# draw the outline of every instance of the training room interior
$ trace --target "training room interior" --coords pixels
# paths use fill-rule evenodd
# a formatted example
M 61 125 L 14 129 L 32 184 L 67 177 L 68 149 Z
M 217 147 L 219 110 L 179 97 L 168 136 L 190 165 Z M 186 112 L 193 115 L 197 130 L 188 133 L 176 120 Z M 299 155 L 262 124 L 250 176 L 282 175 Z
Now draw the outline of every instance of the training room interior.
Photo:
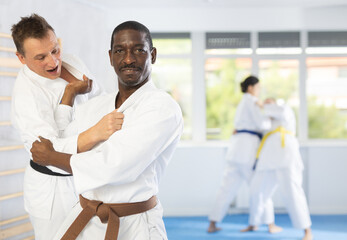
M 152 78 L 157 87 L 164 89 L 178 102 L 183 112 L 184 128 L 181 140 L 161 180 L 158 196 L 164 208 L 164 219 L 169 240 L 236 239 L 301 239 L 302 231 L 292 228 L 279 190 L 273 196 L 277 222 L 285 228 L 282 233 L 269 235 L 264 227 L 255 232 L 242 234 L 238 231 L 247 225 L 249 198 L 249 187 L 244 184 L 229 209 L 229 214 L 220 225 L 224 230 L 213 234 L 207 234 L 208 219 L 222 176 L 229 139 L 233 131 L 233 122 L 237 105 L 241 98 L 240 82 L 250 74 L 258 76 L 262 85 L 261 99 L 275 97 L 283 100 L 293 108 L 296 115 L 297 131 L 301 156 L 305 167 L 303 173 L 303 185 L 313 223 L 312 228 L 315 239 L 334 240 L 347 239 L 347 12 L 347 0 L 242 0 L 136 0 L 130 1 L 108 0 L 0 0 L 0 207 L 0 240 L 35 239 L 29 218 L 23 207 L 23 183 L 24 171 L 29 162 L 29 156 L 24 149 L 18 133 L 11 124 L 11 91 L 21 65 L 15 54 L 15 47 L 11 38 L 11 26 L 25 16 L 36 13 L 44 17 L 53 27 L 61 45 L 62 52 L 74 54 L 81 58 L 92 73 L 92 78 L 108 93 L 117 91 L 116 76 L 110 64 L 108 53 L 112 31 L 119 24 L 128 20 L 135 20 L 147 26 L 152 33 L 153 43 L 157 50 L 157 60 L 153 67 Z

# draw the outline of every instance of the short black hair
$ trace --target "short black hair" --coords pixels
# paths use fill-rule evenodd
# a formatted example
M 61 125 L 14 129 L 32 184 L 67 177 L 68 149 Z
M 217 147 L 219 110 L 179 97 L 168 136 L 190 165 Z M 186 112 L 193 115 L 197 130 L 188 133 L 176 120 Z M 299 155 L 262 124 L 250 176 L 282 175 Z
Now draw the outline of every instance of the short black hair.
M 153 44 L 151 34 L 148 28 L 142 24 L 136 21 L 127 21 L 118 25 L 114 30 L 111 37 L 111 48 L 112 50 L 114 40 L 114 36 L 120 31 L 125 30 L 135 30 L 146 34 L 146 37 L 145 37 L 149 45 L 151 51 L 153 48 Z
M 11 29 L 12 33 L 12 37 L 14 42 L 16 46 L 17 51 L 24 56 L 25 52 L 24 54 L 23 44 L 26 39 L 31 38 L 41 39 L 45 37 L 46 37 L 48 31 L 50 30 L 54 32 L 54 29 L 49 25 L 45 19 L 37 14 L 31 14 L 30 16 L 26 17 L 21 17 L 21 19 L 18 23 L 13 25 Z
M 257 77 L 250 75 L 252 76 L 247 77 L 240 85 L 241 85 L 241 91 L 244 93 L 246 93 L 249 86 L 253 86 L 259 82 L 259 79 Z

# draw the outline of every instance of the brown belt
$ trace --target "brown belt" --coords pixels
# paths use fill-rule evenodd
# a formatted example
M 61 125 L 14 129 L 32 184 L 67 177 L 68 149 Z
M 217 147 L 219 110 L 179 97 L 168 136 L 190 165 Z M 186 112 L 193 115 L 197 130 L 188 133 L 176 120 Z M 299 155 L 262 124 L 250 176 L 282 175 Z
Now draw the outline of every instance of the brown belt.
M 153 196 L 149 199 L 147 201 L 131 203 L 107 204 L 100 201 L 86 199 L 80 195 L 80 203 L 83 209 L 61 239 L 62 240 L 75 240 L 80 233 L 91 219 L 94 216 L 98 216 L 102 223 L 108 223 L 105 238 L 105 240 L 116 240 L 118 236 L 120 222 L 119 218 L 122 217 L 141 213 L 145 212 L 155 207 L 157 203 L 157 199 L 156 196 Z

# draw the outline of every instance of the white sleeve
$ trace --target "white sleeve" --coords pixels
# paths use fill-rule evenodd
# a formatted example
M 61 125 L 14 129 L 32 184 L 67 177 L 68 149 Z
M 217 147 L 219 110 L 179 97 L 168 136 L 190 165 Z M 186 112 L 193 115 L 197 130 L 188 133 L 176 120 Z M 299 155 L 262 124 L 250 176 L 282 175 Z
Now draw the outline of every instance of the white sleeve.
M 130 119 L 126 127 L 116 132 L 105 142 L 99 148 L 83 153 L 73 155 L 70 162 L 72 168 L 76 190 L 80 193 L 109 184 L 117 185 L 132 182 L 137 179 L 140 174 L 171 144 L 180 137 L 183 126 L 182 114 L 177 104 L 163 104 L 158 107 L 158 102 L 156 108 L 153 103 L 151 106 L 141 107 L 136 118 Z M 124 120 L 124 126 L 127 119 L 126 114 Z M 93 179 L 93 181 L 86 181 L 86 179 Z
M 59 104 L 56 109 L 54 115 L 55 113 L 55 120 L 59 131 L 61 132 L 65 130 L 65 129 L 69 124 L 72 120 L 73 114 L 73 109 L 71 106 L 63 104 Z
M 18 89 L 13 93 L 12 104 L 12 121 L 14 125 L 20 132 L 22 140 L 25 148 L 31 156 L 30 151 L 33 142 L 37 140 L 39 136 L 49 139 L 53 144 L 55 150 L 60 152 L 73 153 L 77 153 L 77 142 L 78 134 L 67 138 L 59 138 L 59 130 L 56 124 L 54 116 L 54 106 L 48 100 L 45 94 L 39 89 L 34 90 L 32 89 Z
M 266 116 L 262 113 L 260 107 L 257 106 L 255 102 L 253 102 L 251 103 L 249 108 L 251 117 L 253 121 L 259 130 L 264 131 L 270 129 L 271 125 L 271 120 Z
M 265 104 L 264 107 L 264 112 L 266 116 L 279 120 L 282 120 L 284 118 L 285 108 L 281 106 L 274 104 Z

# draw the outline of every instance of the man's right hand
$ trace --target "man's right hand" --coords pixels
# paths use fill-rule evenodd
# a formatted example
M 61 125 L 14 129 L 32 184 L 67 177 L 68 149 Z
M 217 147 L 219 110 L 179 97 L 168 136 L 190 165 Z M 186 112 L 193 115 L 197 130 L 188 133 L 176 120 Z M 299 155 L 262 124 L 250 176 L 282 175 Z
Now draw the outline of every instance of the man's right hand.
M 113 133 L 121 129 L 123 124 L 124 116 L 124 114 L 120 112 L 117 112 L 118 109 L 116 109 L 110 113 L 106 115 L 93 127 L 95 132 L 99 137 L 100 140 L 103 141 L 107 140 Z
M 89 150 L 93 148 L 97 144 L 101 142 L 105 141 L 115 132 L 121 129 L 123 124 L 124 114 L 120 112 L 117 112 L 117 109 L 106 115 L 96 124 L 92 127 L 85 131 L 80 134 L 78 138 L 78 145 L 77 152 L 84 152 Z

